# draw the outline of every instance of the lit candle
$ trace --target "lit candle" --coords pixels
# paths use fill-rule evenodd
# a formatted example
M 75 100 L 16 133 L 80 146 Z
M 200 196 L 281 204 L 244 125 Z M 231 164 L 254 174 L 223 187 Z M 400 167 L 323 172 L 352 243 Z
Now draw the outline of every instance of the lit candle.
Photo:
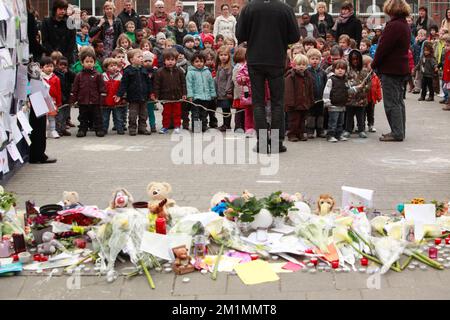
M 367 266 L 369 261 L 368 260 L 366 257 L 363 257 L 363 259 L 362 257 L 360 261 L 361 265 L 362 266 Z
M 440 238 L 435 238 L 434 242 L 435 240 L 435 245 L 437 245 L 441 244 L 442 239 Z
M 445 242 L 446 244 L 450 244 L 450 237 L 446 237 L 448 238 L 445 238 Z
M 157 218 L 155 223 L 155 227 L 156 233 L 161 234 L 166 234 L 166 219 L 164 218 Z
M 429 258 L 433 259 L 437 259 L 438 251 L 438 249 L 434 247 L 430 247 L 432 248 L 429 248 Z
M 331 264 L 333 269 L 337 269 L 339 266 L 339 260 L 334 260 L 336 261 L 332 261 Z
M 310 261 L 312 263 L 316 266 L 318 263 L 318 258 L 311 258 Z

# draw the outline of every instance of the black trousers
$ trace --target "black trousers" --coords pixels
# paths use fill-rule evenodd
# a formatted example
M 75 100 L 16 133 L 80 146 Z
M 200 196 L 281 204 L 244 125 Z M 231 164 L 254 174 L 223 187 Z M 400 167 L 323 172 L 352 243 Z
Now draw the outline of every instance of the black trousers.
M 192 117 L 192 132 L 200 132 L 200 130 L 204 132 L 207 128 L 207 121 L 208 111 L 203 108 L 211 109 L 210 108 L 212 104 L 213 106 L 213 101 L 197 100 L 192 101 L 196 104 L 203 106 L 204 108 L 195 105 L 191 105 Z
M 284 71 L 283 67 L 268 66 L 262 65 L 249 65 L 248 68 L 249 76 L 251 81 L 252 95 L 252 100 L 254 108 L 254 123 L 258 139 L 267 137 L 265 134 L 259 135 L 259 130 L 269 129 L 266 117 L 265 100 L 265 85 L 267 79 L 270 91 L 271 113 L 271 123 L 270 127 L 272 136 L 272 145 L 277 142 L 273 130 L 278 130 L 278 142 L 282 143 L 285 136 L 285 129 L 284 94 Z
M 432 77 L 427 77 L 423 76 L 422 81 L 421 96 L 424 100 L 427 92 L 427 88 L 429 91 L 429 96 L 430 98 L 434 98 L 434 94 L 433 79 Z
M 189 125 L 190 121 L 189 117 L 189 113 L 192 109 L 192 106 L 194 106 L 188 103 L 184 102 L 182 104 L 182 125 L 183 129 L 189 129 Z M 195 119 L 191 120 L 194 121 L 194 120 Z
M 350 133 L 354 132 L 353 131 L 354 125 L 354 116 L 356 116 L 357 122 L 358 133 L 366 131 L 365 130 L 365 107 L 353 106 L 347 106 L 346 109 L 346 113 L 345 130 Z
M 31 143 L 30 148 L 29 160 L 31 163 L 35 162 L 44 161 L 49 157 L 45 154 L 46 146 L 46 133 L 47 119 L 46 115 L 40 116 L 42 117 L 37 118 L 32 107 L 31 110 L 29 119 L 30 125 L 33 129 L 30 136 Z
M 375 104 L 373 103 L 368 103 L 368 104 L 365 109 L 365 114 L 368 126 L 374 126 L 374 112 Z
M 79 105 L 79 114 L 78 119 L 80 123 L 79 130 L 87 132 L 89 127 L 89 121 L 91 121 L 93 128 L 97 133 L 103 130 L 103 120 L 102 111 L 99 105 Z

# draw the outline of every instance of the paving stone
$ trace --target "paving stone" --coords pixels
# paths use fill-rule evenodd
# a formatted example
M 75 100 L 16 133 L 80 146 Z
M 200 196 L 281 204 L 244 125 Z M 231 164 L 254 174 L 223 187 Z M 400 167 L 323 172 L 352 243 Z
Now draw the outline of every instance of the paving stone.
M 309 300 L 361 300 L 362 298 L 360 290 L 356 289 L 351 289 L 353 290 L 346 290 L 324 291 L 315 291 L 307 292 L 305 297 Z
M 200 295 L 196 296 L 196 300 L 214 300 L 218 301 L 227 300 L 249 300 L 252 298 L 250 294 L 230 294 L 218 295 L 213 294 L 209 295 Z
M 238 276 L 228 276 L 227 294 L 249 293 L 253 292 L 272 293 L 280 293 L 280 281 L 270 282 L 254 285 L 245 285 L 242 281 Z
M 227 277 L 226 273 L 219 273 L 219 274 L 216 280 L 212 280 L 209 274 L 207 275 L 203 275 L 197 272 L 180 276 L 176 276 L 174 290 L 173 295 L 176 296 L 193 295 L 224 294 L 226 293 Z M 190 282 L 186 283 L 182 281 L 184 277 L 190 278 Z
M 333 275 L 331 273 L 309 274 L 301 273 L 297 272 L 292 274 L 280 274 L 281 288 L 281 292 L 288 292 L 292 291 L 296 292 L 313 291 L 318 291 L 335 290 L 335 287 Z
M 10 277 L 2 277 L 0 280 L 0 287 L 2 288 L 0 291 L 0 300 L 6 299 L 11 300 L 16 299 L 21 291 L 27 278 L 25 277 L 17 276 L 14 276 Z
M 166 297 L 170 297 L 172 294 L 175 277 L 175 274 L 164 274 L 151 272 L 152 278 L 155 285 L 155 289 L 152 289 L 148 283 L 146 277 L 142 275 L 133 277 L 129 279 L 124 280 L 120 295 L 121 299 L 149 299 L 154 300 L 159 298 L 163 296 Z
M 335 274 L 336 288 L 344 290 L 347 289 L 360 289 L 367 288 L 368 280 L 372 275 L 365 273 L 359 273 L 352 272 L 348 273 L 343 273 Z M 389 286 L 387 281 L 386 281 L 385 277 L 381 276 L 380 281 L 380 285 L 384 288 Z

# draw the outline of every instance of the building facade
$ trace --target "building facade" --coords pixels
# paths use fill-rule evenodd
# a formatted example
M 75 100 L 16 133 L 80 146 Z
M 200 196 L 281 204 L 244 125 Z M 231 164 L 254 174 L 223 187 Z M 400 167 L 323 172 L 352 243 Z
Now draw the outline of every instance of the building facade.
M 445 14 L 446 9 L 450 7 L 450 1 L 413 0 L 408 2 L 411 6 L 414 14 L 417 14 L 419 7 L 424 6 L 428 8 L 430 17 L 439 25 Z M 355 5 L 357 14 L 362 20 L 371 16 L 377 16 L 383 19 L 382 8 L 385 0 L 353 0 Z M 79 7 L 83 10 L 87 10 L 89 15 L 99 16 L 103 15 L 103 0 L 68 0 L 68 2 Z M 299 16 L 304 12 L 314 13 L 314 10 L 317 0 L 283 0 L 294 8 L 295 13 Z M 236 3 L 242 8 L 248 0 L 204 0 L 206 11 L 212 13 L 216 16 L 220 15 L 220 6 L 225 3 L 229 4 Z M 155 11 L 154 4 L 156 0 L 134 0 L 135 4 L 135 9 L 139 14 L 148 16 Z M 52 0 L 31 0 L 34 7 L 39 13 L 41 18 L 47 16 L 51 9 Z M 335 16 L 339 14 L 340 5 L 347 0 L 324 0 L 328 5 L 330 13 Z M 197 1 L 183 1 L 184 6 L 184 10 L 192 14 L 197 10 Z M 174 11 L 176 0 L 165 0 L 166 13 Z M 123 7 L 123 0 L 113 0 L 116 6 L 116 13 L 119 13 Z

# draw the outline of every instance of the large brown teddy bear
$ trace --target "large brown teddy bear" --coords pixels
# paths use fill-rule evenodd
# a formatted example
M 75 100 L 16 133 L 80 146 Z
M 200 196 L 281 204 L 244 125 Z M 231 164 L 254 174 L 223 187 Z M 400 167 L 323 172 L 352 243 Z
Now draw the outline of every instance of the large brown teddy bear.
M 158 217 L 165 218 L 168 223 L 170 218 L 167 208 L 175 206 L 175 200 L 168 198 L 172 190 L 171 185 L 166 182 L 151 182 L 147 187 L 147 193 L 149 197 L 148 207 L 150 214 L 150 231 L 153 231 L 154 227 L 154 222 Z

